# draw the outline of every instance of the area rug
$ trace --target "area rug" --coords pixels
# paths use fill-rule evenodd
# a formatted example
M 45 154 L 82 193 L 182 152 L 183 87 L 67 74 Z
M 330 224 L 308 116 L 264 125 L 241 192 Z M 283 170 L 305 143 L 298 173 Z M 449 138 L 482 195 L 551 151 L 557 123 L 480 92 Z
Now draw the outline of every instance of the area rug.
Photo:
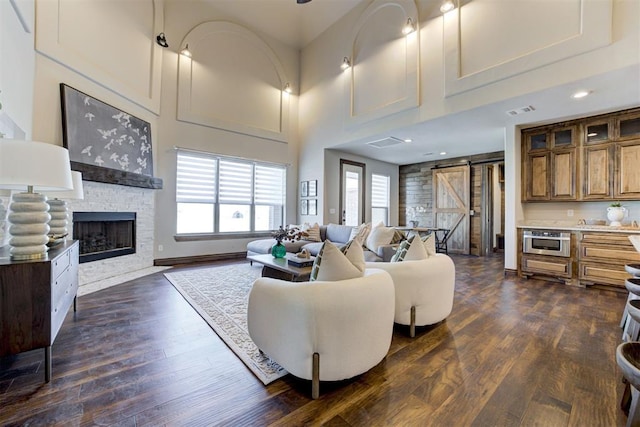
M 248 264 L 234 264 L 223 266 L 176 272 L 168 272 L 164 275 L 228 346 L 265 385 L 287 374 L 284 369 L 261 353 L 248 334 L 247 321 L 247 310 L 249 293 L 254 280 L 260 276 L 261 269 L 257 267 L 252 267 Z

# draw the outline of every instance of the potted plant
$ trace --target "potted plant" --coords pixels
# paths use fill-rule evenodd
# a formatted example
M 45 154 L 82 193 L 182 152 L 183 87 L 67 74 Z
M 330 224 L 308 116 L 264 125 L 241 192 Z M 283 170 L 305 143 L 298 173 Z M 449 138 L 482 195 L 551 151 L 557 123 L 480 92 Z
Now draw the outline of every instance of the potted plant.
M 621 226 L 621 221 L 625 215 L 625 209 L 619 201 L 611 203 L 607 210 L 607 217 L 610 222 L 609 226 Z
M 282 243 L 283 240 L 295 241 L 308 236 L 308 233 L 299 229 L 295 227 L 288 228 L 290 227 L 283 228 L 281 225 L 278 230 L 272 232 L 272 237 L 276 240 L 276 244 L 272 248 L 271 252 L 274 258 L 283 258 L 286 254 L 286 247 Z
M 416 228 L 418 226 L 419 222 L 416 218 L 417 218 L 418 214 L 426 212 L 426 208 L 422 206 L 412 206 L 408 208 L 407 209 L 407 215 L 410 219 L 409 221 L 410 225 L 412 228 Z

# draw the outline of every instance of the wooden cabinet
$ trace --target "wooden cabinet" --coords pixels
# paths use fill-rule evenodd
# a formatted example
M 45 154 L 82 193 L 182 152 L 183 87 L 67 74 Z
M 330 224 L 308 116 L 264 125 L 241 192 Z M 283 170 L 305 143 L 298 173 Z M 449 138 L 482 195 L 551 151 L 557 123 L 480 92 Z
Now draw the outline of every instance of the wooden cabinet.
M 640 262 L 640 254 L 633 246 L 628 238 L 629 234 L 625 233 L 599 232 L 581 232 L 578 247 L 578 271 L 580 283 L 584 285 L 602 284 L 624 289 L 624 281 L 631 276 L 625 271 L 625 264 Z
M 640 170 L 637 166 L 640 162 L 640 109 L 636 109 L 530 129 L 523 130 L 522 159 L 523 178 L 522 185 L 522 201 L 623 200 L 640 200 Z
M 566 284 L 571 284 L 574 271 L 573 269 L 574 259 L 570 258 L 551 256 L 523 254 L 521 260 L 521 276 L 527 277 L 530 276 L 539 275 L 551 277 L 564 280 Z
M 527 150 L 523 157 L 523 169 L 525 177 L 523 181 L 523 197 L 525 201 L 577 200 L 576 183 L 576 150 L 578 132 L 576 126 L 567 126 L 555 128 L 543 128 L 524 133 L 525 146 Z
M 49 251 L 47 259 L 31 261 L 13 261 L 9 259 L 8 246 L 0 250 L 0 356 L 41 348 L 45 349 L 45 381 L 51 381 L 51 347 L 70 307 L 74 303 L 78 288 L 78 276 L 79 246 L 77 241 L 67 241 Z

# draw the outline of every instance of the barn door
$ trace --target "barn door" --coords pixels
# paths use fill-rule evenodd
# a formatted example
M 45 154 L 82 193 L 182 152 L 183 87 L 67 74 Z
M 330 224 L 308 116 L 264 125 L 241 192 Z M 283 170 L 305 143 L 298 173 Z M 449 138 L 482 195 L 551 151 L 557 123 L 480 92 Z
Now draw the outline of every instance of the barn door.
M 433 169 L 433 211 L 434 219 L 433 223 L 435 227 L 450 229 L 447 244 L 447 248 L 449 253 L 469 254 L 470 242 L 469 228 L 470 192 L 470 167 L 466 165 L 439 169 Z

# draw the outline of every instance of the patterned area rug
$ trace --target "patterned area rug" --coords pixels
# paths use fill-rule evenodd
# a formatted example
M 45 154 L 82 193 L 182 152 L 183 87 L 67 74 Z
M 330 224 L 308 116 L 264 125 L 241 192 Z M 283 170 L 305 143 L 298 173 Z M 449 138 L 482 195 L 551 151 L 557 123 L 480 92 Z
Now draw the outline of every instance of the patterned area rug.
M 192 270 L 181 272 L 166 272 L 165 276 L 229 347 L 265 385 L 287 374 L 285 370 L 260 352 L 248 334 L 247 321 L 247 310 L 249 293 L 254 280 L 260 276 L 261 268 L 252 267 L 247 263 Z

